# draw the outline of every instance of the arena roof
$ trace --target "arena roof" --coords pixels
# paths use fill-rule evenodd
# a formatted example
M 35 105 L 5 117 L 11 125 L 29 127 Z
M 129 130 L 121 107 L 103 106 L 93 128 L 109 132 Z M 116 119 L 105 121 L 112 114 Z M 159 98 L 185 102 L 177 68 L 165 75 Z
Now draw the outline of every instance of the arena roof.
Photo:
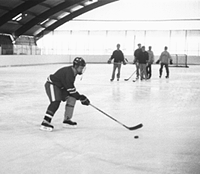
M 78 16 L 89 11 L 99 7 L 118 0 L 0 0 L 0 33 L 12 35 L 14 39 L 18 38 L 20 35 L 33 36 L 37 40 L 50 32 L 54 30 L 58 27 Z

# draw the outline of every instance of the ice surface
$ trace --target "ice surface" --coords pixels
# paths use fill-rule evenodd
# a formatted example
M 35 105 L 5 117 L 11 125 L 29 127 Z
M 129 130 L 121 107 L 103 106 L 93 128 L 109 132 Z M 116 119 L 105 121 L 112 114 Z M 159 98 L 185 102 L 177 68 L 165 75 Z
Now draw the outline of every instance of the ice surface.
M 60 107 L 55 116 L 52 122 L 55 127 L 54 132 L 46 132 L 39 130 L 40 125 L 49 102 L 44 89 L 44 84 L 48 75 L 64 65 L 56 65 L 9 67 L 0 68 L 0 98 L 1 102 L 0 111 L 0 173 L 5 174 L 122 174 L 199 174 L 200 168 L 200 95 L 200 66 L 190 66 L 190 68 L 170 68 L 170 78 L 165 80 L 165 70 L 163 73 L 163 78 L 158 78 L 159 65 L 153 65 L 153 75 L 151 80 L 132 82 L 132 79 L 128 81 L 123 80 L 129 77 L 135 69 L 135 65 L 127 65 L 122 67 L 121 77 L 119 82 L 116 81 L 110 82 L 112 69 L 112 65 L 102 64 L 88 64 L 83 78 L 77 76 L 76 85 L 78 91 L 88 96 L 92 104 L 128 126 L 133 126 L 139 123 L 143 123 L 144 128 L 134 131 L 129 131 L 100 112 L 90 106 L 82 106 L 78 100 L 74 113 L 73 120 L 78 122 L 78 127 L 75 129 L 66 129 L 62 128 L 62 124 L 64 109 L 64 102 Z M 134 138 L 135 134 L 139 136 L 139 140 Z

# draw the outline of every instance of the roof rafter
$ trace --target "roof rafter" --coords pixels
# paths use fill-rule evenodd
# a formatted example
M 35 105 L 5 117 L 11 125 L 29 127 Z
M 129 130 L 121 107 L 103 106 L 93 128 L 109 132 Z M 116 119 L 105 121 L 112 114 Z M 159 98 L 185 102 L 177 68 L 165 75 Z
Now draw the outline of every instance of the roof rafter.
M 82 14 L 99 7 L 119 0 L 11 0 L 0 0 L 1 4 L 0 5 L 0 33 L 7 34 L 11 35 L 15 41 L 19 36 L 24 35 L 35 37 L 35 41 L 36 39 L 40 39 L 43 35 L 48 33 L 54 30 L 58 27 Z
M 52 8 L 37 16 L 33 19 L 28 22 L 17 30 L 15 31 L 14 35 L 17 37 L 21 35 L 27 31 L 34 26 L 43 21 L 47 19 L 54 14 L 57 13 L 62 10 L 82 1 L 84 0 L 74 0 L 68 1 L 70 0 L 63 2 Z
M 0 22 L 1 20 L 0 26 L 1 26 L 13 18 L 17 15 L 24 12 L 25 11 L 30 8 L 38 4 L 39 3 L 43 2 L 45 0 L 36 0 L 32 1 L 26 1 L 20 5 L 15 8 L 14 8 L 2 16 L 0 18 Z
M 43 30 L 34 37 L 37 39 L 37 40 L 44 36 L 44 35 L 49 33 L 50 32 L 54 30 L 58 27 L 65 23 L 82 14 L 99 7 L 107 4 L 110 3 L 117 1 L 119 0 L 100 0 L 96 2 L 86 6 L 85 7 L 71 13 L 65 17 L 64 17 L 51 25 L 45 29 Z

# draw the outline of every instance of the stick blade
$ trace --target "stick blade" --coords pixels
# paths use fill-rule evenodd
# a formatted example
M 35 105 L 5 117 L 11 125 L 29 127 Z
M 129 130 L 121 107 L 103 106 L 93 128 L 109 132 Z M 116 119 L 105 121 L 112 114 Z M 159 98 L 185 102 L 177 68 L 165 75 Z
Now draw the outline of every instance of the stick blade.
M 128 81 L 130 79 L 125 79 L 123 80 Z
M 130 130 L 136 130 L 143 127 L 143 124 L 138 124 L 138 125 L 131 127 L 126 127 Z

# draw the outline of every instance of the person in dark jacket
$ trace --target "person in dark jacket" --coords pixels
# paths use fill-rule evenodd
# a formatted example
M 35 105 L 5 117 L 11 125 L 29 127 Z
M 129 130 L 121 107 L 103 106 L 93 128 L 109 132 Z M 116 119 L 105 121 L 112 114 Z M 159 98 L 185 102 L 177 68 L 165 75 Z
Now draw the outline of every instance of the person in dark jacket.
M 46 93 L 50 101 L 50 103 L 46 111 L 43 121 L 42 121 L 40 129 L 43 130 L 47 131 L 51 131 L 55 128 L 54 127 L 51 123 L 52 120 L 54 115 L 58 109 L 62 100 L 64 102 L 66 101 L 64 117 L 63 124 L 64 127 L 76 126 L 78 124 L 77 123 L 71 120 L 71 119 L 73 115 L 74 107 L 77 100 L 80 100 L 83 105 L 89 105 L 90 103 L 89 99 L 84 95 L 80 94 L 79 93 L 76 89 L 74 85 L 75 79 L 77 75 L 81 75 L 84 71 L 86 64 L 84 59 L 80 57 L 76 57 L 73 62 L 73 65 L 64 67 L 59 69 L 55 73 L 50 75 L 47 79 L 45 86 Z
M 134 52 L 134 57 L 133 64 L 137 65 L 136 66 L 136 79 L 140 78 L 139 77 L 139 64 L 137 60 L 138 60 L 138 56 L 141 51 L 142 51 L 140 42 L 138 45 L 138 47 Z
M 145 79 L 146 81 L 147 77 L 146 68 L 148 62 L 149 56 L 147 51 L 145 51 L 145 46 L 142 46 L 142 50 L 138 55 L 137 60 L 139 64 L 140 74 L 140 78 L 141 80 Z
M 118 70 L 117 77 L 117 81 L 119 81 L 121 69 L 121 64 L 123 64 L 121 63 L 126 64 L 125 61 L 124 55 L 122 51 L 120 49 L 120 44 L 117 44 L 117 49 L 114 51 L 113 52 L 109 60 L 108 59 L 108 63 L 111 63 L 112 59 L 114 59 L 113 65 L 113 69 L 112 76 L 110 80 L 111 81 L 113 81 L 115 77 L 115 72 L 117 68 Z

